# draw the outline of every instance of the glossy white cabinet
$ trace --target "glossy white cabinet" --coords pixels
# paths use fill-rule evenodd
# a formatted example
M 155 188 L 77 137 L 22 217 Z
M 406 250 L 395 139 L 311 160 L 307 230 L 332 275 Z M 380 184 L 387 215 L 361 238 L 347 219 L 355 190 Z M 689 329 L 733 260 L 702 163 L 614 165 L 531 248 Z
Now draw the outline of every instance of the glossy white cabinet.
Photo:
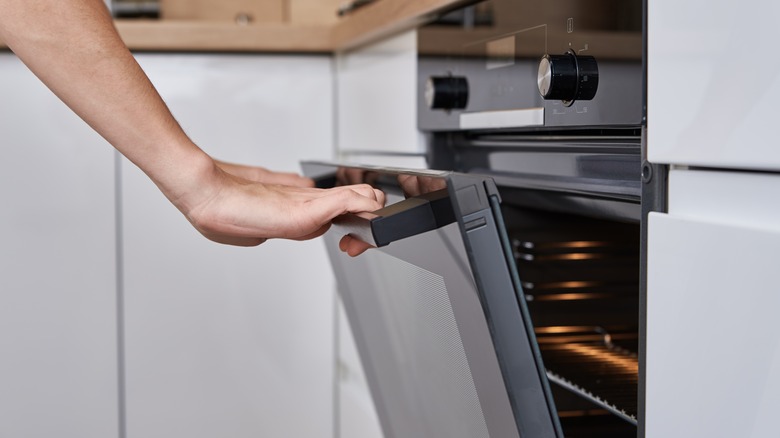
M 365 153 L 383 153 L 422 154 L 425 149 L 423 136 L 417 129 L 417 78 L 416 32 L 410 31 L 378 43 L 336 56 L 337 125 L 338 129 L 337 146 L 341 154 L 357 154 L 364 163 L 376 163 L 371 157 L 365 157 Z
M 11 53 L 0 53 L 0 149 L 3 155 L 0 176 L 0 377 L 0 438 L 109 438 L 118 436 L 117 342 L 114 152 L 112 148 L 64 105 Z
M 651 162 L 679 165 L 670 171 L 668 214 L 652 214 L 649 219 L 646 428 L 647 438 L 688 437 L 760 437 L 777 435 L 774 422 L 780 402 L 780 366 L 777 359 L 780 349 L 776 314 L 780 292 L 775 275 L 780 234 L 780 203 L 775 201 L 780 188 L 780 150 L 776 136 L 776 103 L 780 95 L 779 60 L 768 54 L 774 51 L 775 20 L 780 10 L 778 3 L 755 0 L 721 2 L 657 0 L 648 2 L 648 157 Z M 689 166 L 703 166 L 711 169 L 685 170 Z
M 777 249 L 780 245 L 780 205 L 773 201 L 780 189 L 780 175 L 675 170 L 670 173 L 669 214 L 652 213 L 649 220 L 647 370 L 647 437 L 763 437 L 776 435 L 776 412 L 780 402 L 780 339 L 776 314 L 780 304 L 780 287 L 776 281 Z
M 217 245 L 200 236 L 137 168 L 126 162 L 122 169 L 128 437 L 154 438 L 331 437 L 333 432 L 334 326 L 334 280 L 321 242 L 270 241 L 256 248 L 240 248 Z M 208 55 L 163 55 L 143 54 L 136 56 L 188 134 L 209 153 L 224 160 L 258 164 L 274 169 L 297 171 L 299 159 L 330 159 L 333 151 L 332 98 L 332 62 L 328 57 L 298 56 Z
M 780 58 L 773 55 L 776 50 L 776 22 L 780 12 L 780 3 L 760 0 L 727 1 L 685 0 L 656 0 L 648 2 L 648 99 L 649 158 L 652 162 L 714 167 L 765 170 L 780 170 L 780 149 L 777 137 L 777 103 L 780 98 Z

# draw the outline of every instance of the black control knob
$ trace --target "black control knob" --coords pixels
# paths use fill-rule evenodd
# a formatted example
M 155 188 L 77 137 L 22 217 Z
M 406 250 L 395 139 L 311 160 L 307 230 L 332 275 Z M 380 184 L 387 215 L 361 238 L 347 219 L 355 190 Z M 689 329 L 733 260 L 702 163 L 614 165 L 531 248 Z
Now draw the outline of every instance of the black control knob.
M 539 91 L 543 98 L 547 100 L 560 100 L 569 105 L 578 100 L 590 100 L 594 98 L 598 88 L 599 75 L 597 62 L 594 57 L 576 55 L 572 50 L 562 55 L 545 55 L 540 62 L 537 79 Z
M 425 90 L 425 96 L 426 102 L 429 108 L 434 109 L 453 110 L 451 109 L 463 109 L 467 106 L 469 89 L 466 77 L 450 76 L 442 77 L 429 77 L 426 83 Z

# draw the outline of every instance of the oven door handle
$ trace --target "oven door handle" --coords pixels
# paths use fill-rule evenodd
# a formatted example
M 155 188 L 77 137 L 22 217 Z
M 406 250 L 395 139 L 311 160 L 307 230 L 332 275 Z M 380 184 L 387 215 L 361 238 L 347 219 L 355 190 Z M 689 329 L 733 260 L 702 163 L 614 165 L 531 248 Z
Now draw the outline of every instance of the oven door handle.
M 455 221 L 455 216 L 447 188 L 409 198 L 376 211 L 368 213 L 347 214 L 340 216 L 333 221 L 334 228 L 337 232 L 350 235 L 376 247 L 385 246 L 392 242 L 439 228 L 449 224 Z

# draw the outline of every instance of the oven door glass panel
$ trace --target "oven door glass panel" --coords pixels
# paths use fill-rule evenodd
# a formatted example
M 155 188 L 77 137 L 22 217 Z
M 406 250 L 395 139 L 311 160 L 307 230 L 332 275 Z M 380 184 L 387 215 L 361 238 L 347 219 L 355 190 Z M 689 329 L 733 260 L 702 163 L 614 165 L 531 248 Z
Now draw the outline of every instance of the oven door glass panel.
M 552 399 L 524 305 L 518 301 L 512 273 L 515 264 L 507 262 L 510 246 L 494 209 L 498 209 L 497 196 L 489 194 L 482 179 L 468 176 L 447 174 L 436 177 L 447 185 L 456 222 L 370 250 L 354 259 L 339 251 L 338 242 L 344 233 L 343 228 L 336 227 L 324 236 L 337 278 L 340 291 L 382 425 L 386 437 L 552 437 L 561 435 Z M 402 180 L 397 173 L 371 169 L 371 180 L 388 193 L 388 205 L 404 200 L 403 189 L 386 185 L 387 181 Z M 318 176 L 311 166 L 303 166 L 308 176 Z

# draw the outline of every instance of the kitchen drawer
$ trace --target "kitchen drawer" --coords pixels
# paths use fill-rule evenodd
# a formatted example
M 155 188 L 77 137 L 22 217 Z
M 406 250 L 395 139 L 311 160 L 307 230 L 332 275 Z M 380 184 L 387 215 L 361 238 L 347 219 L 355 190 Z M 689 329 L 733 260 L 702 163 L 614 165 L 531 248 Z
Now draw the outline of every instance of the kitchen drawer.
M 652 162 L 726 168 L 749 168 L 767 170 L 780 170 L 780 150 L 777 146 L 776 105 L 780 97 L 780 78 L 777 74 L 780 59 L 772 55 L 776 50 L 776 18 L 780 13 L 780 3 L 757 0 L 727 2 L 659 0 L 648 2 L 648 99 L 649 158 Z
M 780 401 L 780 340 L 777 335 L 780 328 L 776 314 L 780 304 L 776 275 L 777 265 L 776 251 L 780 243 L 780 229 L 720 223 L 684 215 L 651 213 L 649 220 L 647 318 L 646 437 L 651 438 L 684 437 L 763 437 L 776 435 L 776 411 Z

